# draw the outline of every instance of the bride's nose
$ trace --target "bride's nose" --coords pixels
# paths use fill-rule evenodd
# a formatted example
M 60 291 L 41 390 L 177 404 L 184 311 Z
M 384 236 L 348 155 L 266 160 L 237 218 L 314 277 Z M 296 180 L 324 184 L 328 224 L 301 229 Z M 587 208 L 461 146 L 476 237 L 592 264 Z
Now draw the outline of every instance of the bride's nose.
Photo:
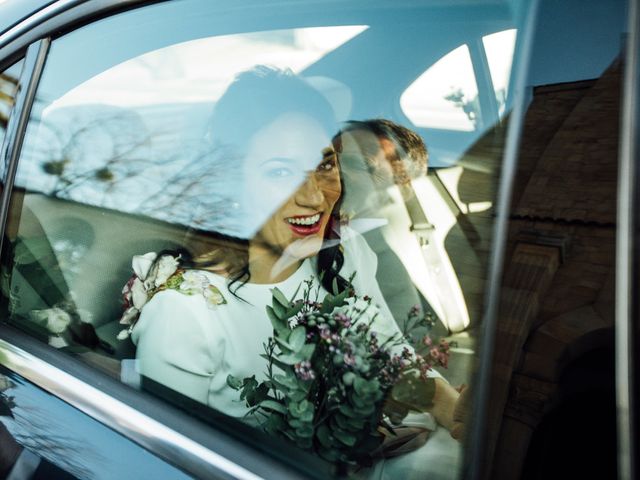
M 320 187 L 316 178 L 315 172 L 310 172 L 307 178 L 297 191 L 294 198 L 297 204 L 304 207 L 307 207 L 316 209 L 320 207 L 324 201 L 324 195 Z

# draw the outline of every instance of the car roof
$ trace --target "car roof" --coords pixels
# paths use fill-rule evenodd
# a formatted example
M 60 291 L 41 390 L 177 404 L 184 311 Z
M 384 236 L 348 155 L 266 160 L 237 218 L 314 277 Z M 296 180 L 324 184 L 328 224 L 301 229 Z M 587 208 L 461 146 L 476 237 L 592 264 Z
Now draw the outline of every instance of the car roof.
M 27 17 L 51 4 L 55 3 L 58 0 L 0 0 L 0 35 Z

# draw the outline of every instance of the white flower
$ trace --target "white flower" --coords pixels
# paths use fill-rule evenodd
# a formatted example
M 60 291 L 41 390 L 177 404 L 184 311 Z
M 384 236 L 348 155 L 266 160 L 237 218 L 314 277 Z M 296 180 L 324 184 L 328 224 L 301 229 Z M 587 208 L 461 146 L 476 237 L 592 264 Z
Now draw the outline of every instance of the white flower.
M 53 334 L 58 335 L 65 331 L 68 326 L 71 322 L 71 318 L 69 314 L 65 311 L 59 308 L 55 307 L 50 309 L 40 311 L 45 316 L 46 320 L 46 326 L 47 330 Z
M 137 277 L 143 281 L 146 279 L 150 269 L 158 255 L 154 252 L 149 252 L 143 255 L 137 255 L 133 257 L 132 262 L 132 267 Z
M 68 346 L 69 344 L 63 337 L 59 336 L 55 335 L 57 336 L 51 336 L 48 341 L 49 345 L 54 347 L 55 348 L 62 348 Z
M 83 309 L 78 309 L 77 312 L 82 322 L 87 323 L 89 323 L 93 324 L 93 313 L 87 310 Z
M 132 299 L 133 305 L 136 309 L 141 310 L 148 300 L 148 295 L 143 283 L 139 278 L 135 278 L 132 284 L 131 289 Z
M 163 255 L 160 259 L 156 264 L 156 269 L 155 286 L 159 287 L 167 282 L 167 281 L 176 271 L 179 265 L 178 258 L 174 257 L 170 255 Z
M 119 322 L 121 324 L 126 325 L 131 325 L 133 318 L 134 320 L 139 313 L 139 310 L 135 307 L 132 306 L 127 309 L 123 314 Z
M 119 332 L 117 336 L 117 339 L 121 341 L 127 339 L 129 336 L 129 331 L 128 329 L 124 329 Z
M 211 285 L 204 289 L 203 294 L 209 308 L 213 308 L 220 304 L 227 303 L 223 296 L 215 286 Z
M 183 281 L 180 285 L 180 289 L 187 292 L 191 294 L 202 292 L 206 289 L 209 284 L 207 277 L 203 274 L 195 271 L 190 270 L 183 273 Z
M 297 317 L 292 317 L 294 318 L 289 319 L 288 324 L 290 329 L 293 329 L 298 326 L 299 322 Z

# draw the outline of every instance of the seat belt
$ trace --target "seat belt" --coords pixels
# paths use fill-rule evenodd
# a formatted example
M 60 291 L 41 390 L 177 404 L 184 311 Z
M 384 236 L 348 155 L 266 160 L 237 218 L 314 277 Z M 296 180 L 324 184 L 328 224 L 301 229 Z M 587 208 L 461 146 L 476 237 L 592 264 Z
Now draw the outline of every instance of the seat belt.
M 443 315 L 442 320 L 446 328 L 452 332 L 458 332 L 464 329 L 469 323 L 469 317 L 464 298 L 455 272 L 443 247 L 438 244 L 434 225 L 430 223 L 419 201 L 412 184 L 410 183 L 405 187 L 408 198 L 404 197 L 404 204 L 410 220 L 410 229 L 418 241 L 429 275 L 430 285 L 434 292 L 438 304 L 435 309 Z

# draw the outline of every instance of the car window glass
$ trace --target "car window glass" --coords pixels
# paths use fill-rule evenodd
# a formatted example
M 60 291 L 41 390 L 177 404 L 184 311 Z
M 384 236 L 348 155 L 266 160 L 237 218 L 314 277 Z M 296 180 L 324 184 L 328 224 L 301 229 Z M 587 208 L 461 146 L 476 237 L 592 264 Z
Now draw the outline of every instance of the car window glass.
M 505 105 L 507 96 L 511 70 L 511 65 L 515 43 L 517 33 L 515 29 L 504 30 L 504 31 L 491 34 L 483 37 L 483 43 L 494 89 L 499 113 L 502 116 L 505 112 Z
M 15 96 L 17 92 L 18 77 L 21 69 L 22 61 L 20 61 L 7 69 L 3 72 L 0 73 L 0 144 L 1 144 L 5 134 L 10 113 L 14 104 Z
M 416 126 L 442 128 L 456 130 L 470 131 L 474 130 L 479 109 L 477 98 L 478 91 L 469 50 L 466 45 L 462 45 L 446 55 L 416 79 L 402 95 L 400 102 L 405 113 Z
M 457 5 L 444 13 L 421 2 L 391 6 L 376 3 L 364 9 L 356 3 L 278 6 L 259 3 L 236 7 L 198 0 L 162 3 L 106 18 L 54 40 L 40 81 L 17 172 L 2 262 L 3 306 L 7 322 L 134 387 L 148 391 L 218 426 L 242 421 L 277 439 L 256 446 L 277 451 L 292 443 L 326 462 L 369 477 L 381 468 L 456 479 L 463 463 L 462 434 L 466 420 L 449 414 L 465 384 L 471 383 L 495 212 L 491 209 L 500 174 L 501 149 L 486 150 L 476 122 L 479 115 L 478 87 L 467 45 L 503 29 L 511 10 L 506 5 L 494 23 L 492 1 L 482 28 L 461 28 L 469 12 Z M 496 64 L 511 65 L 512 48 L 496 54 Z M 490 139 L 502 146 L 501 127 L 483 121 L 484 127 L 497 129 Z M 445 406 L 429 404 L 436 390 L 446 398 Z M 432 48 L 415 49 L 431 37 Z

